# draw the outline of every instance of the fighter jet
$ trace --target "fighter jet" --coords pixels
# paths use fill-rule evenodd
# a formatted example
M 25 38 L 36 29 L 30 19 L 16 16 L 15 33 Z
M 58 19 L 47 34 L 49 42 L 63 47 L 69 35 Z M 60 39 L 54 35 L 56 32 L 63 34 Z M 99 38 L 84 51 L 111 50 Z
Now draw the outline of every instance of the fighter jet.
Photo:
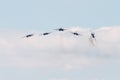
M 65 31 L 67 29 L 59 28 L 54 30 L 62 31 Z
M 79 36 L 82 35 L 76 32 L 72 32 L 73 35 Z
M 41 34 L 45 36 L 46 35 L 48 35 L 52 32 L 48 32 Z
M 95 46 L 96 42 L 95 32 L 94 34 L 92 31 L 89 39 L 92 45 Z
M 52 32 L 46 32 L 39 35 L 44 35 L 45 36 L 50 34 Z
M 92 32 L 91 35 L 91 37 L 95 39 L 95 33 Z
M 25 36 L 24 37 L 24 38 L 28 38 L 34 36 L 34 34 L 29 34 Z

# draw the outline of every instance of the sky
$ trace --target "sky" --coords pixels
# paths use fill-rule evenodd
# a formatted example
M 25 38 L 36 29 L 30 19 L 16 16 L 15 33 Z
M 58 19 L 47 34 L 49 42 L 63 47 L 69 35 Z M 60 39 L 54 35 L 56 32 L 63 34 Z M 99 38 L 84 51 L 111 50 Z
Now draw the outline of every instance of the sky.
M 0 79 L 3 80 L 120 80 L 119 74 L 120 74 L 120 44 L 120 25 L 119 20 L 120 22 L 119 0 L 58 0 L 60 1 L 52 0 L 1 0 L 0 3 L 0 61 Z M 58 32 L 53 30 L 60 27 L 67 28 L 66 32 Z M 28 34 L 32 34 L 30 33 L 34 33 L 33 37 L 27 39 L 22 37 Z M 52 32 L 49 36 L 39 36 L 43 32 Z M 96 40 L 92 39 L 90 36 L 91 31 L 95 32 Z M 81 34 L 81 36 L 75 36 L 70 32 L 77 32 Z
M 119 3 L 120 1 L 118 0 L 58 0 L 60 1 L 52 0 L 16 0 L 1 0 L 0 3 L 0 11 L 1 9 L 0 16 L 0 22 L 1 22 L 0 26 L 6 30 L 6 29 L 10 30 L 15 29 L 30 30 L 49 30 L 53 29 L 57 27 L 67 27 L 78 26 L 94 28 L 98 28 L 102 26 L 115 26 L 120 25 L 119 21 L 120 19 L 119 13 L 120 15 L 119 7 L 120 7 Z

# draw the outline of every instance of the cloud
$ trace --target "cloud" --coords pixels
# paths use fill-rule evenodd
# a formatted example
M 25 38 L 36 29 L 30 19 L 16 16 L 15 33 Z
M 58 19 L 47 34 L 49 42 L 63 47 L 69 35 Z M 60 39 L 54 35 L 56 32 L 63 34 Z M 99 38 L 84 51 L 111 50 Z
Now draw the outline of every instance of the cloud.
M 3 33 L 1 36 L 0 41 L 0 67 L 24 67 L 28 68 L 29 67 L 48 68 L 61 68 L 66 70 L 77 69 L 81 69 L 90 66 L 98 65 L 102 64 L 119 62 L 120 60 L 120 35 L 119 37 L 120 32 L 120 28 L 118 27 L 104 27 L 94 30 L 96 38 L 96 42 L 95 40 L 92 39 L 92 41 L 94 41 L 94 46 L 90 41 L 90 36 L 91 30 L 87 28 L 74 27 L 64 32 L 58 32 L 56 31 L 47 36 L 39 36 L 38 32 L 36 35 L 30 38 L 21 38 L 21 34 L 23 34 L 22 32 L 18 34 L 15 33 L 19 33 L 17 32 L 9 32 L 6 34 L 11 34 L 12 36 L 13 37 L 9 37 L 5 34 L 6 35 L 5 37 Z M 71 33 L 73 31 L 81 34 L 81 36 L 76 36 Z

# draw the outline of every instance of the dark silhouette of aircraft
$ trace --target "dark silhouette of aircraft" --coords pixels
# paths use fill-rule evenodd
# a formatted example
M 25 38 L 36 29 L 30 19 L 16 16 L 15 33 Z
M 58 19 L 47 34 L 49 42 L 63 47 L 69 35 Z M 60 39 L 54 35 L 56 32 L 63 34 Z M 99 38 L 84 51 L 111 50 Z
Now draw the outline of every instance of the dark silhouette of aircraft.
M 91 37 L 95 39 L 95 33 L 92 32 L 91 35 Z
M 54 30 L 62 31 L 65 31 L 67 29 L 59 28 Z
M 82 35 L 76 32 L 72 32 L 72 34 L 77 36 Z
M 29 34 L 25 36 L 24 37 L 28 38 L 34 36 L 34 34 Z
M 48 32 L 41 34 L 45 36 L 46 35 L 48 35 L 52 32 Z
M 41 35 L 45 36 L 50 34 L 52 32 L 44 32 L 46 33 L 41 33 L 40 36 L 43 36 Z
M 91 32 L 91 35 L 89 39 L 92 45 L 95 46 L 96 42 L 96 40 L 95 33 Z

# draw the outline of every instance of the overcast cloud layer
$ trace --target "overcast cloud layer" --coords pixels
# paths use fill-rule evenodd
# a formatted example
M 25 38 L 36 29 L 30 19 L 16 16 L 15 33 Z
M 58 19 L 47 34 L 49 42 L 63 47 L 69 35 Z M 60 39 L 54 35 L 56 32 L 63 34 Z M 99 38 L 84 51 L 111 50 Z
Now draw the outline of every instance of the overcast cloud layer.
M 120 28 L 118 27 L 104 27 L 94 30 L 91 31 L 94 32 L 96 37 L 96 40 L 92 39 L 90 36 L 91 30 L 87 28 L 73 27 L 74 28 L 70 28 L 64 32 L 53 31 L 50 35 L 44 36 L 40 36 L 39 34 L 41 33 L 37 32 L 36 32 L 34 36 L 30 38 L 22 38 L 25 34 L 23 35 L 22 31 L 17 34 L 15 34 L 19 32 L 12 32 L 2 33 L 0 39 L 0 67 L 20 67 L 27 68 L 31 67 L 38 68 L 59 68 L 67 70 L 76 69 L 81 69 L 85 67 L 88 67 L 102 64 L 113 63 L 119 63 L 120 61 Z M 80 36 L 76 36 L 71 33 L 72 32 L 77 32 L 82 35 Z M 11 37 L 9 36 L 12 35 Z

